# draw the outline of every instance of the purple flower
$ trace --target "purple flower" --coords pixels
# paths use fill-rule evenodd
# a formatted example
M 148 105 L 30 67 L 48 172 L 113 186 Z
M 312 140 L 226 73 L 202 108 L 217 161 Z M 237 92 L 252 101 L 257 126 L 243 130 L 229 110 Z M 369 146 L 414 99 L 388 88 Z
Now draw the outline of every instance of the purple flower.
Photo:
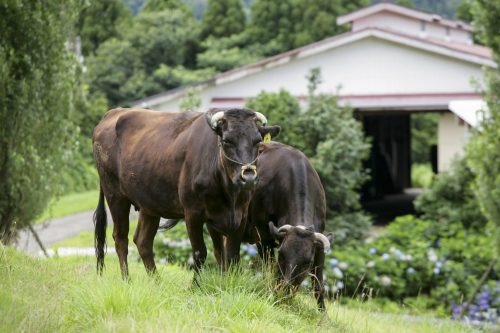
M 370 248 L 369 253 L 372 254 L 376 254 L 377 252 L 376 248 Z
M 256 255 L 257 254 L 257 250 L 253 247 L 249 247 L 248 252 L 249 255 L 252 256 Z

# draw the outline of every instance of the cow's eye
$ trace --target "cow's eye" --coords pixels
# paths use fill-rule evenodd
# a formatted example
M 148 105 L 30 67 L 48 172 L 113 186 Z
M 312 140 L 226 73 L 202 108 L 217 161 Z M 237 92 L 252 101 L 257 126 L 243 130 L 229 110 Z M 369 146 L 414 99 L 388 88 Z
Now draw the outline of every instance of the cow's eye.
M 224 145 L 232 146 L 235 144 L 231 141 L 226 139 L 223 139 L 222 142 Z

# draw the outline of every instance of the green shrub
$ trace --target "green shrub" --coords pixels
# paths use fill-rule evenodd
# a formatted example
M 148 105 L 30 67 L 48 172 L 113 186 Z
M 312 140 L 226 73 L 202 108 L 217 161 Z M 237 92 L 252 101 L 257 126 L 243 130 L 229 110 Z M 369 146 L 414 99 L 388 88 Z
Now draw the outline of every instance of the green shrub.
M 430 186 L 433 180 L 434 174 L 429 164 L 412 164 L 411 173 L 412 186 L 418 188 L 426 188 Z
M 420 196 L 416 200 L 415 204 L 416 210 L 425 218 L 443 224 L 458 222 L 462 223 L 465 227 L 484 227 L 486 220 L 482 213 L 478 202 L 473 190 L 474 175 L 463 159 L 453 161 L 450 171 L 441 173 L 437 176 L 432 186 Z
M 362 212 L 354 212 L 350 213 L 345 213 L 334 217 L 327 220 L 326 226 L 326 230 L 334 233 L 333 243 L 336 245 L 344 245 L 349 243 L 363 240 L 367 237 L 372 224 L 371 218 Z

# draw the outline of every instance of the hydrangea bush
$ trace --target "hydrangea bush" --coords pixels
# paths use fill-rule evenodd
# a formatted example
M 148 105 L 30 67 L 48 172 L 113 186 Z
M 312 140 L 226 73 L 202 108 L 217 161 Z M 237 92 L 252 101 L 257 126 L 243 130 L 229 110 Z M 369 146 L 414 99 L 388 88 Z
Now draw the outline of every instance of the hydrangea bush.
M 500 281 L 491 281 L 490 283 L 483 286 L 480 293 L 477 294 L 473 302 L 469 304 L 465 302 L 461 304 L 453 304 L 452 307 L 453 318 L 458 319 L 463 318 L 473 323 L 488 322 L 500 325 Z
M 192 266 L 193 262 L 191 246 L 184 223 L 179 223 L 176 227 L 164 232 L 161 230 L 155 238 L 154 247 L 156 261 L 160 264 L 174 264 Z M 241 249 L 241 259 L 244 264 L 252 264 L 259 258 L 256 245 L 242 244 Z M 215 265 L 216 261 L 213 252 L 213 248 L 211 239 L 207 231 L 205 229 L 204 237 L 208 252 L 206 264 L 209 265 Z
M 452 228 L 440 228 L 435 222 L 419 219 L 413 216 L 405 216 L 397 219 L 387 228 L 385 234 L 369 243 L 360 246 L 334 250 L 326 263 L 326 270 L 328 290 L 332 296 L 344 295 L 361 299 L 381 297 L 410 304 L 416 297 L 425 296 L 429 299 L 424 306 L 431 308 L 449 308 L 463 303 L 464 300 L 469 299 L 481 276 L 487 268 L 494 255 L 493 251 L 487 250 L 494 248 L 494 239 L 488 236 L 493 228 L 493 224 L 488 224 L 484 230 L 480 231 L 465 228 L 457 224 Z M 500 280 L 499 272 L 494 270 L 489 275 L 490 283 Z M 488 313 L 498 311 L 498 306 L 487 309 Z

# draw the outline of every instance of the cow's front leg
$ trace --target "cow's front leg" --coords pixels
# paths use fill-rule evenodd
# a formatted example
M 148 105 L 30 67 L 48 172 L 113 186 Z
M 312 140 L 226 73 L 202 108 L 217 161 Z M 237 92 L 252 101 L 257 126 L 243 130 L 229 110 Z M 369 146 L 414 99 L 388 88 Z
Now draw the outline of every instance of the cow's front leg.
M 324 253 L 321 251 L 317 251 L 315 256 L 312 280 L 313 283 L 314 295 L 317 301 L 318 307 L 320 311 L 325 311 L 324 296 L 323 270 L 324 262 Z
M 242 241 L 244 233 L 245 228 L 245 224 L 243 222 L 238 229 L 231 235 L 226 237 L 226 242 L 225 246 L 223 268 L 226 269 L 232 265 L 238 263 L 240 259 L 240 248 Z
M 204 241 L 203 232 L 203 219 L 201 216 L 187 213 L 186 212 L 185 217 L 186 225 L 188 234 L 192 248 L 192 253 L 194 264 L 196 274 L 199 272 L 205 262 L 207 255 L 207 249 Z
M 218 265 L 222 267 L 223 266 L 224 248 L 224 244 L 223 235 L 219 232 L 214 229 L 207 224 L 207 228 L 212 239 L 213 245 L 214 255 L 217 261 Z

